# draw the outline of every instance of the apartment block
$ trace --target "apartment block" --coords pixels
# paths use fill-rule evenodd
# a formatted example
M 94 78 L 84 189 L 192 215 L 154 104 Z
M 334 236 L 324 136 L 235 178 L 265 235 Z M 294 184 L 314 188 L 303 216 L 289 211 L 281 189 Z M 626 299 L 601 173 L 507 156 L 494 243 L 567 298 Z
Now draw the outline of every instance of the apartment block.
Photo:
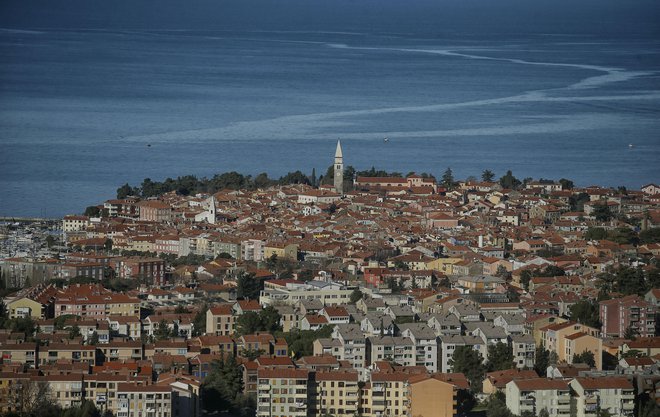
M 146 385 L 138 385 L 130 383 L 123 383 L 118 385 L 117 394 L 117 408 L 115 414 L 118 417 L 131 417 L 135 416 L 152 417 L 172 417 L 172 395 L 170 386 Z
M 310 376 L 308 370 L 300 369 L 273 369 L 263 368 L 258 370 L 257 401 L 257 417 L 307 417 L 308 413 L 307 404 L 310 385 Z
M 641 337 L 651 337 L 655 335 L 656 306 L 640 297 L 636 295 L 633 295 L 615 299 L 601 301 L 599 313 L 602 324 L 602 333 L 604 336 L 623 337 L 627 329 L 631 328 Z
M 634 388 L 631 382 L 627 378 L 623 377 L 609 376 L 610 377 L 592 378 L 575 378 L 570 383 L 571 388 L 575 391 L 577 404 L 577 417 L 596 417 L 598 414 L 598 410 L 607 410 L 612 415 L 624 417 L 631 417 L 634 415 L 635 399 Z
M 516 415 L 520 415 L 524 412 L 530 412 L 537 416 L 544 409 L 549 413 L 550 417 L 570 416 L 570 405 L 571 399 L 569 387 L 567 381 L 541 378 L 533 378 L 535 379 L 513 380 L 506 384 L 506 405 L 511 412 Z

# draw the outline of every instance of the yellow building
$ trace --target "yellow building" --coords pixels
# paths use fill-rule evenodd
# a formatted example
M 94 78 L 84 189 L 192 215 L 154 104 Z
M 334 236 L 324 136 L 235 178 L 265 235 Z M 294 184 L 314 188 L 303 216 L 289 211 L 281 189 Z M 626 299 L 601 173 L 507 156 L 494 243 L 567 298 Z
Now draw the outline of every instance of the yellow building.
M 40 382 L 48 383 L 50 390 L 51 399 L 55 401 L 61 408 L 65 409 L 78 406 L 81 404 L 84 396 L 83 375 L 74 373 L 75 374 L 59 375 L 55 374 L 45 376 L 33 377 L 32 381 L 39 383 Z
M 267 259 L 271 258 L 274 254 L 278 259 L 287 259 L 295 261 L 298 259 L 298 245 L 294 244 L 276 243 L 271 242 L 266 244 L 264 248 L 264 258 Z
M 433 375 L 422 374 L 409 377 L 408 396 L 408 416 L 413 417 L 452 417 L 458 415 L 457 404 L 457 396 L 459 390 L 465 390 L 469 389 L 469 383 L 463 374 L 435 374 Z
M 598 370 L 602 370 L 602 339 L 598 338 L 599 330 L 579 323 L 571 322 L 566 322 L 547 326 L 541 329 L 543 345 L 547 350 L 556 353 L 560 362 L 572 363 L 575 355 L 580 354 L 586 350 L 594 354 L 595 363 Z
M 16 318 L 21 318 L 30 317 L 34 319 L 44 319 L 46 310 L 45 306 L 42 304 L 29 298 L 23 297 L 10 302 L 6 306 L 8 312 L 9 318 L 13 319 Z
M 401 372 L 386 373 L 382 372 L 375 372 L 371 374 L 371 383 L 366 385 L 362 391 L 361 404 L 364 417 L 375 417 L 380 415 L 399 416 L 406 416 L 408 412 L 408 382 L 409 374 Z
M 540 329 L 542 345 L 546 350 L 555 351 L 560 357 L 560 359 L 564 359 L 565 353 L 565 336 L 566 336 L 580 332 L 594 336 L 598 336 L 599 330 L 576 322 L 566 321 L 567 322 L 553 324 Z
M 358 386 L 358 373 L 353 371 L 346 372 L 342 371 L 331 371 L 327 372 L 317 372 L 315 378 L 317 398 L 316 405 L 316 409 L 313 415 L 318 416 L 323 416 L 329 414 L 338 417 L 352 417 L 359 406 L 359 398 L 360 390 Z
M 85 376 L 84 386 L 85 390 L 85 396 L 87 400 L 93 401 L 100 410 L 108 410 L 117 415 L 118 408 L 117 397 L 117 392 L 119 384 L 128 382 L 129 375 L 114 374 L 108 373 L 93 373 L 95 374 Z
M 597 370 L 602 370 L 602 339 L 580 332 L 565 336 L 565 353 L 564 358 L 559 357 L 567 362 L 567 363 L 572 364 L 575 356 L 585 352 L 590 352 L 594 354 L 595 365 Z
M 207 310 L 206 317 L 206 334 L 211 335 L 217 335 L 230 336 L 234 334 L 235 319 L 231 304 L 222 304 L 211 307 Z
M 441 258 L 435 259 L 431 261 L 426 264 L 426 268 L 432 270 L 440 272 L 446 275 L 453 275 L 452 265 L 460 262 L 464 259 L 460 258 L 455 258 L 451 257 L 449 258 Z
M 123 294 L 112 294 L 110 298 L 106 303 L 106 316 L 114 315 L 123 316 L 140 317 L 140 300 Z
M 27 391 L 22 387 L 24 387 L 31 382 L 27 374 L 19 374 L 12 372 L 0 372 L 0 413 L 17 412 L 20 410 L 19 405 L 19 398 Z
M 43 365 L 56 362 L 59 360 L 64 360 L 76 362 L 86 362 L 93 366 L 96 361 L 96 350 L 95 346 L 83 345 L 71 343 L 72 344 L 58 343 L 51 343 L 50 345 L 41 347 L 39 351 L 39 363 Z
M 122 361 L 128 361 L 143 360 L 143 346 L 142 342 L 138 340 L 132 341 L 113 340 L 108 343 L 96 345 L 96 348 L 103 357 L 105 362 Z
M 543 342 L 543 332 L 540 330 L 551 325 L 556 324 L 560 324 L 569 321 L 560 317 L 548 315 L 544 315 L 534 319 L 526 321 L 525 326 L 527 333 L 533 335 L 536 346 L 541 346 Z
M 257 401 L 257 417 L 307 417 L 309 378 L 309 371 L 302 369 L 262 368 L 258 370 Z
M 36 367 L 38 360 L 38 347 L 36 343 L 19 343 L 14 344 L 2 343 L 0 345 L 0 349 L 2 353 L 2 364 L 24 364 L 32 368 Z
M 466 289 L 471 293 L 475 293 L 490 292 L 494 291 L 497 287 L 505 282 L 505 280 L 501 278 L 493 276 L 463 276 L 458 278 L 457 282 L 458 286 L 460 286 Z

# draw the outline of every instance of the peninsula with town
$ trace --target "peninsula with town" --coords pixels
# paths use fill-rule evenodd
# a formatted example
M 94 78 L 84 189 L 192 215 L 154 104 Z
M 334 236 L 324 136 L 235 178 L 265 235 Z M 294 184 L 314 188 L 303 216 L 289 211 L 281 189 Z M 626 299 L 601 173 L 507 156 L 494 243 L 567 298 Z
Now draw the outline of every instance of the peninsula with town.
M 252 177 L 233 172 L 202 179 L 192 176 L 120 186 L 115 197 L 60 219 L 2 219 L 0 226 L 0 414 L 4 416 L 227 417 L 441 417 L 466 416 L 503 417 L 655 417 L 660 414 L 660 185 L 651 183 L 637 190 L 594 186 L 578 187 L 569 179 L 516 178 L 511 171 L 496 174 L 486 169 L 477 178 L 455 179 L 450 168 L 441 176 L 356 169 L 346 165 L 340 142 L 325 174 L 296 172 L 272 180 L 266 173 Z

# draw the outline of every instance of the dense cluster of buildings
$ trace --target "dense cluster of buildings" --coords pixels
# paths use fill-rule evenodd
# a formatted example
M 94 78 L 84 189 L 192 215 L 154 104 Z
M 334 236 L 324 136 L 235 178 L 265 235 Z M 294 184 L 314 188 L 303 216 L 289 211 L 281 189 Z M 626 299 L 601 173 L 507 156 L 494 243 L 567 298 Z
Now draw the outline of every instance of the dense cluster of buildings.
M 619 230 L 648 231 L 660 226 L 660 188 L 651 184 L 640 191 L 566 187 L 550 181 L 528 182 L 514 190 L 493 182 L 459 182 L 448 190 L 429 177 L 357 177 L 352 191 L 344 190 L 343 156 L 338 145 L 334 167 L 337 175 L 332 186 L 287 185 L 252 191 L 225 190 L 209 195 L 182 196 L 171 192 L 152 199 L 132 197 L 104 202 L 100 217 L 66 216 L 61 227 L 70 250 L 57 259 L 9 258 L 0 260 L 4 287 L 25 287 L 4 297 L 7 319 L 33 318 L 36 328 L 32 335 L 8 330 L 1 334 L 0 411 L 16 410 L 11 393 L 31 383 L 46 382 L 55 401 L 65 408 L 86 399 L 118 416 L 199 416 L 205 406 L 199 392 L 216 359 L 235 355 L 243 373 L 244 392 L 254 398 L 257 416 L 425 416 L 457 416 L 461 394 L 472 388 L 466 376 L 453 370 L 453 351 L 468 346 L 488 364 L 491 346 L 505 344 L 512 352 L 511 368 L 485 374 L 481 396 L 503 391 L 509 411 L 517 415 L 547 410 L 550 416 L 570 415 L 572 401 L 581 416 L 594 416 L 597 410 L 608 409 L 613 415 L 632 416 L 635 401 L 643 395 L 660 402 L 660 339 L 656 335 L 660 288 L 648 288 L 641 294 L 602 293 L 602 273 L 626 265 L 649 275 L 657 268 L 660 243 L 623 242 L 610 237 Z M 309 352 L 295 352 L 279 334 L 239 334 L 237 324 L 244 313 L 261 313 L 267 306 L 277 310 L 283 332 L 332 328 L 330 336 L 314 340 Z M 262 285 L 258 298 L 237 297 L 237 276 L 249 272 Z M 572 316 L 572 305 L 589 300 L 600 324 L 590 326 Z M 553 357 L 545 373 L 534 371 L 540 346 Z M 99 284 L 117 278 L 137 284 L 119 293 Z M 172 266 L 165 258 L 199 256 L 206 261 Z M 66 285 L 75 276 L 100 283 Z M 593 356 L 593 364 L 583 363 L 585 352 Z M 593 239 L 594 228 L 605 235 Z

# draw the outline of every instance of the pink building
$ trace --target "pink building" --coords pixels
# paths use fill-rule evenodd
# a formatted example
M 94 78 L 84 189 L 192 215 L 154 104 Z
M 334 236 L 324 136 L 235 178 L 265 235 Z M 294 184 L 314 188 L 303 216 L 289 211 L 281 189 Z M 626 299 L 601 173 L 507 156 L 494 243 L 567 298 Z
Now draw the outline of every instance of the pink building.
M 602 323 L 602 332 L 603 336 L 623 337 L 628 328 L 632 328 L 642 337 L 651 337 L 655 335 L 655 307 L 637 295 L 632 295 L 624 297 L 610 300 L 600 301 L 600 319 Z
M 162 222 L 166 222 L 171 220 L 171 207 L 163 201 L 157 200 L 147 200 L 139 203 L 139 220 L 145 221 Z

